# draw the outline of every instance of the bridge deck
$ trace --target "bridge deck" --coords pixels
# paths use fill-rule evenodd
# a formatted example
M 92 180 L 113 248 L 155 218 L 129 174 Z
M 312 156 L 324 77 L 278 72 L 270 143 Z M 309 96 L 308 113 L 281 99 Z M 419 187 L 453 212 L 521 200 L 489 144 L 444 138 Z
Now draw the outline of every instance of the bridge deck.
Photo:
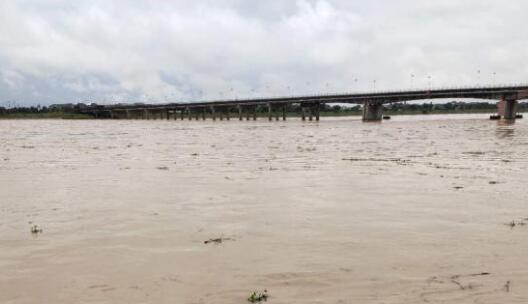
M 528 85 L 520 85 L 517 86 L 483 87 L 430 90 L 400 91 L 365 93 L 339 94 L 321 95 L 299 96 L 241 99 L 220 100 L 174 103 L 138 104 L 126 104 L 108 105 L 86 108 L 83 112 L 97 111 L 122 110 L 132 110 L 151 109 L 153 110 L 191 108 L 245 106 L 285 104 L 316 104 L 335 103 L 364 104 L 365 102 L 379 104 L 384 104 L 407 101 L 427 99 L 464 98 L 506 100 L 516 100 L 528 98 Z

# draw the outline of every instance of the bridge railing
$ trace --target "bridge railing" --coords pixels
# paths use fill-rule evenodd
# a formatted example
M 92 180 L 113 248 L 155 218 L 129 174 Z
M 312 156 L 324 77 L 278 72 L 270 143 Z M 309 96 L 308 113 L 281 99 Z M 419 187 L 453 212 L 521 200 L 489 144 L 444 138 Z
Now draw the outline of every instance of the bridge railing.
M 328 92 L 319 94 L 297 95 L 281 95 L 254 97 L 243 98 L 213 99 L 207 99 L 195 101 L 188 101 L 170 102 L 142 104 L 145 106 L 167 106 L 176 104 L 181 105 L 189 104 L 190 105 L 195 104 L 236 103 L 242 101 L 249 103 L 261 103 L 272 100 L 277 100 L 300 99 L 304 98 L 309 99 L 315 99 L 325 97 L 338 96 L 371 95 L 400 94 L 406 93 L 411 94 L 430 92 L 455 91 L 471 90 L 472 91 L 486 90 L 517 89 L 526 88 L 528 91 L 528 83 L 518 83 L 516 84 L 480 85 L 481 86 L 451 86 L 424 88 L 414 88 L 395 90 L 368 90 L 349 92 Z M 134 103 L 125 104 L 119 103 L 123 106 L 134 106 Z M 112 105 L 98 105 L 105 107 L 105 106 L 112 107 Z M 143 105 L 136 105 L 139 108 Z
M 472 91 L 497 89 L 498 90 L 508 88 L 528 88 L 528 83 L 519 83 L 515 84 L 484 85 L 476 86 L 450 86 L 426 88 L 414 88 L 395 90 L 368 90 L 349 92 L 330 92 L 318 94 L 281 95 L 241 98 L 215 99 L 207 99 L 188 103 L 203 103 L 226 102 L 248 101 L 263 102 L 272 99 L 286 99 L 309 98 L 313 98 L 335 96 L 380 94 L 390 94 L 415 93 L 439 91 L 466 90 L 474 90 Z

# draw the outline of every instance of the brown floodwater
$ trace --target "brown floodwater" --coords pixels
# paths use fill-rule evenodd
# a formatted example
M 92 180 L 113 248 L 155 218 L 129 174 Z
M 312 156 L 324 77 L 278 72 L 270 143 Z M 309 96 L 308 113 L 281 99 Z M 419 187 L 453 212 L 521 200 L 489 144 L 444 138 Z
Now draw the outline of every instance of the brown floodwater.
M 513 124 L 487 120 L 487 115 L 444 115 L 440 116 L 403 116 L 381 123 L 361 123 L 358 118 L 324 118 L 318 123 L 291 119 L 285 122 L 251 121 L 118 121 L 0 120 L 0 303 L 245 303 L 252 292 L 268 289 L 270 303 L 524 303 L 528 302 L 528 122 L 522 119 Z M 44 231 L 37 235 L 30 232 L 31 225 L 39 225 Z M 203 242 L 213 238 L 226 238 L 221 244 Z

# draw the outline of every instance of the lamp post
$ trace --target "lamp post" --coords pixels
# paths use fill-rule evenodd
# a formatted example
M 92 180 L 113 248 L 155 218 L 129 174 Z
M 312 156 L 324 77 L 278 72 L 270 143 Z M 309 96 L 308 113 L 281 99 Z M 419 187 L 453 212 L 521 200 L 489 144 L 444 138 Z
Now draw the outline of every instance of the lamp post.
M 493 85 L 496 85 L 496 72 L 493 72 L 493 77 L 492 82 L 493 80 Z
M 432 88 L 432 76 L 429 75 L 428 78 L 428 82 L 429 90 L 433 89 Z

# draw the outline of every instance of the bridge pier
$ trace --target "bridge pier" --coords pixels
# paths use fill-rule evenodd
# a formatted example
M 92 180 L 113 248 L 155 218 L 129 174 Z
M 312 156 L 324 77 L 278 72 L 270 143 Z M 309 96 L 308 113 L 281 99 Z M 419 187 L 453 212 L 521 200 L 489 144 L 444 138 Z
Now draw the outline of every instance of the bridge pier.
M 237 107 L 238 108 L 239 120 L 240 121 L 244 120 L 243 119 L 243 113 L 242 108 L 239 104 Z
M 320 119 L 320 105 L 321 104 L 317 103 L 315 104 L 311 107 L 312 111 L 313 113 L 314 111 L 316 121 L 319 121 Z
M 505 100 L 501 100 L 498 104 L 498 112 L 499 116 L 506 120 L 515 120 L 517 115 L 518 104 L 518 100 L 509 100 L 503 99 Z
M 269 103 L 267 104 L 268 110 L 268 120 L 271 121 L 272 121 L 272 107 L 271 103 Z
M 284 104 L 282 107 L 282 120 L 285 121 L 286 121 L 286 108 L 285 110 L 286 106 Z
M 226 120 L 229 121 L 230 119 L 230 108 L 226 108 L 226 112 L 225 110 L 226 114 Z
M 212 116 L 212 120 L 215 121 L 216 121 L 216 114 L 214 106 L 211 106 L 210 108 Z
M 126 119 L 130 119 L 130 112 L 127 108 L 127 110 L 125 110 Z
M 378 103 L 365 102 L 363 106 L 363 118 L 362 116 L 363 121 L 367 122 L 372 121 L 381 121 L 383 116 L 383 105 Z

